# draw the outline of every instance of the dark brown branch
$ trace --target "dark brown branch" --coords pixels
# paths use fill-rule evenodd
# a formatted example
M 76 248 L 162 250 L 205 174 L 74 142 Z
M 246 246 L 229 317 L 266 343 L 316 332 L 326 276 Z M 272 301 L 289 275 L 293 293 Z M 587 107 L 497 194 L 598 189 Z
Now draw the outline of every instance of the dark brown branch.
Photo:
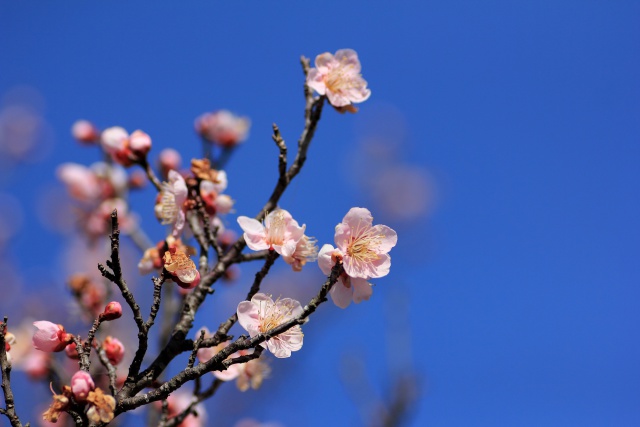
M 187 369 L 189 369 L 193 367 L 195 363 L 195 361 L 199 347 L 204 339 L 205 333 L 203 329 L 200 333 L 199 337 L 194 343 L 192 352 L 191 352 L 187 367 Z
M 278 157 L 279 163 L 278 167 L 279 173 L 279 181 L 282 181 L 283 184 L 286 185 L 287 177 L 286 173 L 287 163 L 287 149 L 286 144 L 281 135 L 278 127 L 275 123 L 272 125 L 273 129 L 273 134 L 272 138 L 278 147 L 280 152 Z
M 94 337 L 101 324 L 103 320 L 100 315 L 98 318 L 96 318 L 88 334 L 86 341 L 84 342 L 82 354 L 81 359 L 81 369 L 89 373 L 90 363 L 90 355 Z M 79 356 L 81 353 L 79 350 Z
M 78 354 L 79 368 L 84 371 L 89 372 L 90 366 L 89 351 L 85 351 L 85 348 L 79 336 L 74 336 L 73 340 L 76 345 L 76 350 Z
M 240 263 L 245 262 L 257 260 L 266 259 L 269 254 L 272 251 L 266 250 L 264 250 L 250 253 L 246 254 L 240 254 L 240 256 L 236 259 L 236 263 Z
M 11 364 L 8 360 L 6 350 L 6 345 L 5 336 L 7 327 L 8 317 L 5 316 L 3 322 L 0 322 L 0 368 L 2 372 L 2 387 L 4 396 L 5 408 L 2 408 L 1 414 L 7 417 L 12 427 L 23 427 L 19 417 L 16 412 L 15 408 L 14 397 L 10 382 Z

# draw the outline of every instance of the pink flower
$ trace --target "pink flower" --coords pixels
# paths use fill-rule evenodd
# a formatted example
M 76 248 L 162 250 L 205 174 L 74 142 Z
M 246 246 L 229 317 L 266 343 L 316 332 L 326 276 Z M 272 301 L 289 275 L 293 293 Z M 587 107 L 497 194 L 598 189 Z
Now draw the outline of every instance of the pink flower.
M 95 389 L 95 384 L 89 373 L 84 371 L 77 371 L 73 376 L 71 380 L 71 389 L 75 399 L 81 402 L 85 401 L 87 398 L 89 393 Z
M 170 247 L 169 250 L 164 253 L 163 258 L 164 266 L 165 270 L 171 274 L 175 283 L 183 289 L 191 289 L 195 287 L 199 284 L 201 278 L 200 274 L 196 268 L 195 263 L 188 257 L 186 253 L 174 247 Z
M 337 225 L 334 238 L 337 246 L 343 253 L 344 270 L 350 277 L 367 279 L 383 277 L 389 273 L 390 263 L 390 257 L 386 254 L 397 244 L 397 233 L 389 227 L 382 225 L 372 226 L 373 218 L 369 210 L 362 208 L 352 208 L 344 217 L 342 223 Z
M 237 310 L 238 320 L 242 327 L 248 331 L 251 337 L 268 331 L 300 315 L 303 310 L 299 302 L 289 298 L 279 299 L 274 302 L 270 297 L 262 293 L 258 293 L 249 301 L 244 301 L 239 304 Z M 277 357 L 282 358 L 290 357 L 292 351 L 297 351 L 302 347 L 303 341 L 303 332 L 298 324 L 287 331 L 272 338 L 260 344 Z
M 333 301 L 339 308 L 347 308 L 352 300 L 357 304 L 364 300 L 368 300 L 372 294 L 372 286 L 365 279 L 349 277 L 344 271 L 340 276 L 338 282 L 330 289 L 330 295 Z M 318 257 L 318 265 L 325 275 L 329 275 L 333 267 L 338 259 L 343 259 L 343 254 L 339 249 L 335 249 L 332 245 L 326 244 L 320 249 Z
M 172 394 L 171 393 L 167 399 L 168 407 L 168 417 L 170 419 L 178 415 L 186 409 L 193 402 L 194 396 L 189 393 L 180 390 Z M 207 424 L 207 413 L 204 405 L 200 403 L 194 407 L 198 415 L 197 417 L 192 414 L 188 415 L 177 427 L 201 427 Z
M 116 338 L 110 337 L 112 336 L 107 336 L 103 343 L 103 347 L 105 351 L 107 357 L 111 364 L 115 365 L 119 364 L 122 360 L 124 356 L 125 348 L 121 341 Z
M 308 262 L 314 262 L 317 258 L 318 254 L 317 239 L 303 235 L 299 241 L 294 252 L 291 256 L 283 256 L 284 261 L 291 265 L 293 270 L 297 272 L 301 271 L 303 266 Z
M 248 390 L 249 388 L 258 389 L 261 385 L 264 379 L 270 375 L 271 369 L 264 359 L 264 357 L 258 357 L 260 358 L 253 359 L 246 363 L 242 364 L 238 364 L 240 371 L 239 375 L 237 378 L 236 385 L 239 390 L 243 392 Z
M 91 202 L 99 199 L 102 194 L 102 188 L 95 174 L 91 169 L 79 164 L 71 163 L 64 163 L 57 168 L 56 173 L 57 177 L 66 185 L 71 196 L 76 199 L 85 202 Z
M 390 258 L 387 253 L 397 244 L 397 233 L 387 226 L 381 225 L 372 226 L 373 218 L 368 210 L 364 208 L 351 208 L 341 223 L 336 226 L 335 241 L 338 249 L 326 243 L 321 249 L 318 256 L 318 264 L 324 274 L 328 275 L 338 259 L 342 260 L 344 271 L 339 280 L 331 289 L 330 294 L 335 304 L 342 308 L 346 308 L 352 299 L 356 303 L 369 299 L 372 293 L 371 285 L 366 280 L 370 278 L 379 278 L 388 274 L 390 266 Z
M 289 257 L 293 255 L 300 240 L 304 234 L 305 229 L 305 225 L 299 226 L 288 211 L 281 209 L 277 209 L 268 214 L 263 224 L 256 220 L 245 216 L 240 216 L 237 220 L 244 232 L 244 237 L 248 247 L 253 250 L 257 251 L 266 249 L 275 250 L 278 254 Z
M 155 207 L 155 211 L 156 217 L 160 220 L 162 225 L 174 224 L 173 235 L 178 236 L 182 230 L 185 224 L 185 214 L 183 210 L 184 201 L 186 201 L 188 192 L 185 180 L 177 171 L 170 170 L 168 174 L 169 182 L 164 182 L 162 186 L 163 189 L 159 195 L 159 199 Z
M 310 68 L 307 79 L 307 85 L 321 95 L 326 95 L 330 103 L 335 107 L 347 107 L 354 103 L 359 103 L 368 99 L 371 93 L 367 87 L 367 83 L 362 77 L 360 73 L 361 67 L 359 60 L 355 51 L 350 49 L 340 49 L 333 55 L 327 52 L 317 56 L 315 60 L 315 68 Z
M 232 147 L 242 142 L 247 139 L 251 122 L 248 118 L 237 116 L 226 110 L 221 110 L 204 114 L 197 118 L 195 122 L 195 128 L 197 133 L 207 140 L 215 143 L 224 147 Z
M 66 333 L 64 328 L 62 325 L 58 325 L 48 321 L 37 321 L 32 324 L 38 329 L 33 336 L 32 341 L 35 348 L 42 351 L 49 352 L 58 352 L 64 350 L 72 339 L 71 335 Z
M 198 359 L 201 363 L 205 363 L 230 344 L 230 340 L 225 342 L 221 343 L 214 347 L 202 348 L 197 351 L 197 355 Z M 223 381 L 229 381 L 238 377 L 242 369 L 241 364 L 233 364 L 223 371 L 213 371 L 212 374 L 217 378 Z M 209 332 L 207 328 L 202 328 L 201 330 L 205 331 L 205 339 L 215 336 Z M 239 356 L 239 354 L 235 353 L 226 358 L 229 359 Z M 200 332 L 198 332 L 197 336 L 200 337 Z

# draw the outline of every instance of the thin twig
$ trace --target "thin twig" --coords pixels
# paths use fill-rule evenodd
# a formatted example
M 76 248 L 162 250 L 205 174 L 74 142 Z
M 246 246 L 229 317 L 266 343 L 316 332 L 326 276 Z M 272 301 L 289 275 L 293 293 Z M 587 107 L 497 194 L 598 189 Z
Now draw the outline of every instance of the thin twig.
M 144 157 L 139 163 L 141 167 L 145 170 L 147 176 L 150 181 L 154 186 L 158 192 L 162 192 L 162 184 L 160 180 L 159 180 L 150 166 L 146 157 Z
M 97 345 L 97 351 L 98 357 L 102 365 L 107 369 L 109 380 L 109 385 L 112 397 L 116 395 L 116 369 L 113 365 L 109 360 L 104 349 L 101 345 Z
M 6 416 L 11 424 L 12 427 L 23 427 L 20 419 L 15 410 L 14 397 L 10 382 L 11 364 L 7 358 L 5 336 L 7 327 L 8 317 L 5 315 L 3 322 L 0 322 L 0 368 L 2 372 L 2 387 L 4 396 L 5 408 L 3 408 L 1 414 Z

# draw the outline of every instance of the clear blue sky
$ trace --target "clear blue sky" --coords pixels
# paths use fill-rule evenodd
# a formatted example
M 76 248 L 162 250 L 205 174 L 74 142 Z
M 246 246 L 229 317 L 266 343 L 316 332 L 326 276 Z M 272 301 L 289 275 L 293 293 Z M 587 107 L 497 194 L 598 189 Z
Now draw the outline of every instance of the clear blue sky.
M 276 177 L 276 151 L 270 140 L 270 123 L 276 122 L 292 145 L 302 126 L 301 73 L 297 58 L 350 47 L 358 51 L 372 95 L 355 117 L 326 110 L 310 153 L 309 164 L 282 203 L 323 243 L 332 243 L 332 229 L 351 206 L 369 206 L 376 220 L 398 229 L 400 245 L 392 251 L 392 274 L 377 281 L 372 301 L 342 311 L 328 303 L 308 326 L 303 350 L 287 361 L 274 361 L 274 380 L 252 396 L 248 414 L 262 421 L 278 421 L 287 426 L 358 425 L 359 419 L 352 397 L 340 381 L 341 360 L 358 355 L 379 391 L 389 385 L 385 331 L 391 322 L 387 301 L 404 294 L 409 308 L 391 308 L 393 319 L 409 316 L 402 332 L 391 337 L 395 360 L 405 358 L 407 336 L 422 392 L 411 426 L 640 426 L 640 243 L 640 3 L 629 1 L 468 1 L 190 2 L 179 4 L 116 1 L 103 5 L 75 1 L 26 3 L 0 0 L 0 96 L 17 85 L 30 85 L 41 94 L 54 145 L 42 160 L 1 174 L 0 190 L 18 198 L 23 206 L 25 227 L 13 241 L 10 255 L 33 290 L 52 282 L 63 289 L 63 279 L 50 277 L 56 266 L 49 255 L 63 246 L 33 212 L 35 197 L 53 189 L 55 166 L 65 161 L 93 162 L 97 153 L 77 148 L 68 133 L 77 118 L 93 119 L 100 127 L 117 125 L 150 133 L 156 149 L 173 146 L 190 158 L 201 150 L 192 128 L 193 119 L 202 112 L 224 107 L 252 118 L 251 136 L 229 165 L 230 193 L 237 201 L 238 214 L 253 215 L 262 205 Z M 379 126 L 398 167 L 428 171 L 432 187 L 429 215 L 404 221 L 389 214 L 363 182 L 378 180 L 381 169 L 369 166 L 366 136 L 375 136 Z M 161 231 L 150 216 L 151 190 L 131 200 L 155 234 Z M 219 404 L 209 417 L 229 426 L 239 415 Z M 213 311 L 199 321 L 214 326 L 227 316 Z M 230 387 L 220 394 L 223 402 L 236 402 L 242 397 Z M 246 267 L 240 286 L 245 286 L 254 271 Z M 316 273 L 303 277 L 321 281 Z

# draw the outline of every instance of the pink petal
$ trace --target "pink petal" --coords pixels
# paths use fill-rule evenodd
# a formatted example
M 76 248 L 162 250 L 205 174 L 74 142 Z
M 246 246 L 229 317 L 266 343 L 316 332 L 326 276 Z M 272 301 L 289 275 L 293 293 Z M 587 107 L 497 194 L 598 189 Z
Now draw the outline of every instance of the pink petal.
M 280 305 L 288 309 L 290 314 L 288 318 L 294 318 L 303 313 L 303 309 L 299 301 L 289 298 L 284 298 L 279 301 Z
M 334 57 L 331 53 L 327 52 L 316 56 L 315 61 L 315 65 L 321 72 L 338 64 Z
M 253 250 L 262 250 L 270 248 L 265 241 L 266 237 L 263 225 L 255 219 L 244 216 L 241 216 L 236 219 L 238 223 L 244 232 L 244 237 L 248 247 Z
M 259 327 L 259 309 L 258 305 L 252 302 L 248 301 L 243 301 L 238 304 L 237 311 L 238 321 L 243 328 L 249 332 L 252 337 L 256 334 L 251 331 L 258 331 Z
M 353 301 L 357 304 L 364 300 L 369 300 L 372 294 L 373 290 L 372 286 L 364 279 L 354 278 L 351 282 L 354 291 L 353 294 Z
M 272 340 L 267 341 L 267 348 L 275 357 L 280 358 L 286 358 L 291 356 L 291 352 L 280 340 L 274 339 L 270 339 Z
M 326 94 L 331 105 L 335 107 L 343 107 L 351 104 L 351 100 L 343 94 L 341 93 L 331 91 L 327 91 L 327 93 Z
M 318 254 L 318 265 L 323 273 L 323 274 L 328 275 L 330 274 L 334 264 L 332 261 L 331 253 L 336 249 L 332 245 L 328 244 L 323 245 Z
M 309 72 L 306 84 L 310 88 L 316 91 L 318 94 L 323 95 L 326 93 L 326 86 L 324 80 L 324 74 L 320 74 L 318 70 L 312 67 Z
M 386 254 L 381 254 L 378 259 L 371 264 L 369 278 L 379 278 L 385 276 L 389 273 L 390 267 L 390 256 Z
M 361 70 L 361 65 L 356 52 L 351 49 L 341 49 L 335 52 L 335 58 L 342 66 L 347 65 L 351 65 L 354 72 L 359 73 Z
M 373 227 L 376 234 L 382 236 L 382 240 L 378 249 L 381 253 L 385 253 L 391 250 L 397 243 L 397 233 L 392 229 L 384 225 L 377 225 Z
M 340 279 L 330 290 L 330 295 L 335 305 L 343 309 L 349 306 L 352 298 L 352 289 L 345 287 L 345 286 Z
M 342 223 L 346 224 L 354 230 L 359 230 L 365 228 L 369 228 L 372 224 L 373 218 L 369 210 L 365 208 L 354 207 L 350 209 L 343 219 Z
M 352 234 L 352 230 L 349 225 L 344 223 L 340 223 L 335 227 L 335 231 L 334 240 L 337 246 L 341 251 L 346 252 L 348 244 L 351 238 Z

